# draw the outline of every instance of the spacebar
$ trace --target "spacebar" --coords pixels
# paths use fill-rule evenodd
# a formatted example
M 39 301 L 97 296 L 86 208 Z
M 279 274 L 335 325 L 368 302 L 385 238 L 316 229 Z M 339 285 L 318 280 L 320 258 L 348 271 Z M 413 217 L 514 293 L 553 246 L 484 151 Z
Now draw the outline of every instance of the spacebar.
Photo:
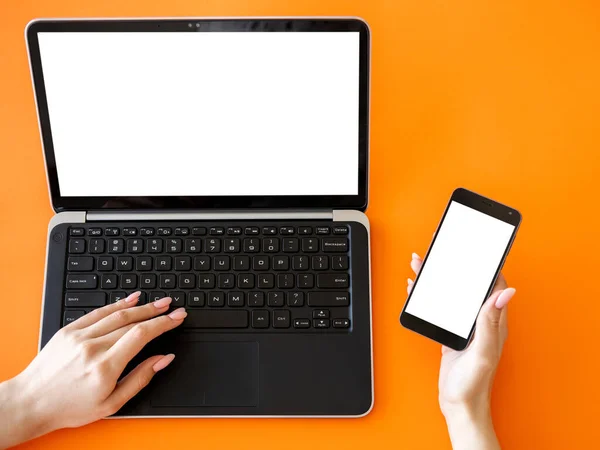
M 244 310 L 194 310 L 188 307 L 187 312 L 188 314 L 184 321 L 183 326 L 185 328 L 244 328 L 248 327 L 248 312 Z

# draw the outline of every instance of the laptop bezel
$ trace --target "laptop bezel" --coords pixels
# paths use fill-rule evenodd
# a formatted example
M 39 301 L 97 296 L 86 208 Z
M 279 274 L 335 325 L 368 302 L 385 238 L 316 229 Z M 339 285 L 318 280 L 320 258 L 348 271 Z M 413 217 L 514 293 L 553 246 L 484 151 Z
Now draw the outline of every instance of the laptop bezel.
M 367 24 L 359 18 L 270 18 L 220 19 L 143 19 L 41 20 L 30 23 L 26 31 L 30 62 L 52 206 L 56 212 L 80 210 L 156 210 L 227 209 L 231 210 L 292 208 L 297 209 L 355 209 L 364 211 L 368 203 L 369 100 L 370 70 L 370 32 Z M 52 136 L 37 35 L 41 32 L 217 32 L 221 31 L 266 32 L 327 32 L 354 31 L 360 33 L 359 94 L 359 146 L 358 195 L 290 196 L 217 196 L 105 197 L 63 197 L 60 193 Z

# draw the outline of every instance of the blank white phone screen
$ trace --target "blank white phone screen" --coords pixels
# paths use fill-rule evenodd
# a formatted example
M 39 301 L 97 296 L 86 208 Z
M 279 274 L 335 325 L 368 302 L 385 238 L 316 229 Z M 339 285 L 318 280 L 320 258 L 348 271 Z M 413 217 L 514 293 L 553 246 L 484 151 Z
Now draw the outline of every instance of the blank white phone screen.
M 509 243 L 514 230 L 514 226 L 459 203 L 452 201 L 412 293 L 406 312 L 430 323 L 464 338 L 468 336 Z
M 40 32 L 38 38 L 61 196 L 176 196 L 357 195 L 359 170 L 359 80 L 360 34 L 356 32 L 79 32 L 49 33 Z

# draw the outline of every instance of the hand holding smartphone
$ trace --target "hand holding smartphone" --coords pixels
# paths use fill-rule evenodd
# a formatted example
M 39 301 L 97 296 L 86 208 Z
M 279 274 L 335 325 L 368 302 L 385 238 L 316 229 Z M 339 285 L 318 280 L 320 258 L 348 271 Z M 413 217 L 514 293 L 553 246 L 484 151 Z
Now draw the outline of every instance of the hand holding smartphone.
M 454 191 L 446 209 L 400 317 L 401 324 L 405 327 L 456 350 L 463 350 L 468 344 L 474 332 L 476 318 L 482 305 L 490 294 L 514 240 L 522 218 L 518 211 L 460 187 Z

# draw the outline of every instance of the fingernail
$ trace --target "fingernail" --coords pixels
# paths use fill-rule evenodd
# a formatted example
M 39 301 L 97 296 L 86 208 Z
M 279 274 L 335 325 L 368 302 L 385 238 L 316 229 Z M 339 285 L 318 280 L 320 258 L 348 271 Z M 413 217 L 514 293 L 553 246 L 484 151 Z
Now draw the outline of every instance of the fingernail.
M 171 319 L 176 320 L 180 320 L 184 319 L 187 315 L 187 313 L 184 308 L 179 308 L 168 315 Z
M 126 303 L 128 303 L 133 302 L 133 301 L 138 299 L 141 294 L 141 292 L 140 291 L 136 291 L 124 299 Z
M 153 303 L 155 307 L 160 309 L 161 308 L 167 307 L 172 301 L 173 300 L 169 297 L 165 297 L 158 300 Z
M 412 253 L 412 258 L 415 259 L 421 259 L 419 255 L 415 253 Z
M 499 295 L 495 303 L 495 307 L 498 309 L 502 309 L 509 302 L 516 292 L 516 289 L 512 288 L 507 288 Z
M 412 279 L 410 278 L 408 278 L 407 281 L 408 285 L 410 285 L 414 283 Z
M 164 356 L 152 366 L 155 373 L 165 368 L 174 360 L 175 356 L 174 354 L 169 354 Z

